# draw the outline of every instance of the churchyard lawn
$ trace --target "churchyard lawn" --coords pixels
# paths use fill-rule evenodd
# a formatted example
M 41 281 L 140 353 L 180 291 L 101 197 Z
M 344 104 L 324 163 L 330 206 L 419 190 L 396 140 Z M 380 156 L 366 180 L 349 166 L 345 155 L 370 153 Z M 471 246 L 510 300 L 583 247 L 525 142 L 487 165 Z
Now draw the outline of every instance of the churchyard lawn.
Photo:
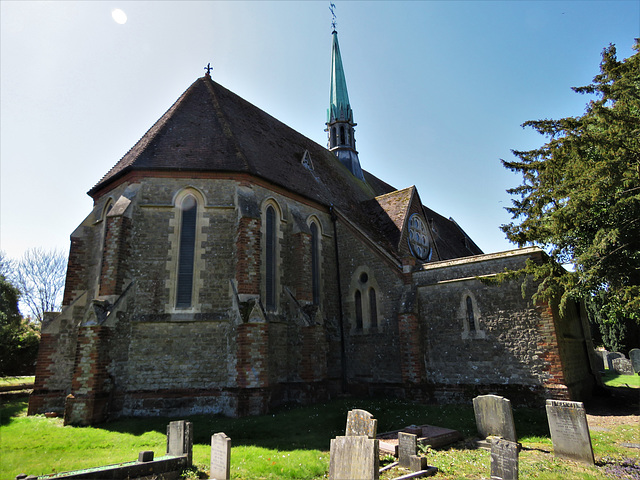
M 207 478 L 210 455 L 210 440 L 213 433 L 224 432 L 232 439 L 231 476 L 235 479 L 325 479 L 328 471 L 330 439 L 344 434 L 347 411 L 361 407 L 371 413 L 379 420 L 378 433 L 414 424 L 428 424 L 452 428 L 461 432 L 466 439 L 448 447 L 426 450 L 429 464 L 440 468 L 435 479 L 488 479 L 490 475 L 490 455 L 488 451 L 473 448 L 476 429 L 473 406 L 450 406 L 416 405 L 396 400 L 358 400 L 349 397 L 321 405 L 280 409 L 268 415 L 236 419 L 214 416 L 193 416 L 186 418 L 194 424 L 194 469 L 187 473 L 187 478 Z M 92 427 L 62 427 L 62 418 L 26 417 L 27 397 L 0 397 L 0 478 L 10 479 L 21 473 L 37 475 L 135 460 L 141 450 L 153 450 L 157 456 L 164 454 L 166 447 L 166 427 L 171 418 L 122 419 Z M 519 470 L 521 479 L 640 479 L 640 467 L 624 466 L 637 457 L 640 450 L 622 445 L 640 443 L 640 429 L 637 405 L 612 402 L 610 398 L 587 409 L 596 466 L 592 467 L 554 458 L 544 409 L 514 408 L 514 416 L 518 438 L 522 445 Z M 397 470 L 381 475 L 382 480 L 394 478 L 401 474 Z
M 602 379 L 605 384 L 610 387 L 621 387 L 640 388 L 640 375 L 623 375 L 612 372 L 608 370 L 602 375 Z

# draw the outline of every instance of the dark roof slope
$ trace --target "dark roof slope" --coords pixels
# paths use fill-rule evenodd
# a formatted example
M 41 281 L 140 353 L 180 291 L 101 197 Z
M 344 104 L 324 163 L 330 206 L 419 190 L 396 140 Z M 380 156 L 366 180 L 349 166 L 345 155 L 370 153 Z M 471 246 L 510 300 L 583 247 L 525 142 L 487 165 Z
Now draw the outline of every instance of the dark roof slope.
M 129 172 L 138 171 L 233 172 L 254 175 L 324 205 L 337 207 L 352 221 L 391 252 L 395 254 L 393 226 L 392 219 L 373 218 L 364 206 L 377 196 L 391 192 L 396 189 L 365 171 L 366 183 L 359 180 L 329 151 L 215 82 L 207 75 L 196 80 L 171 107 L 124 156 L 88 193 L 95 197 L 102 190 Z M 308 169 L 302 161 L 307 150 L 313 167 Z M 453 229 L 442 227 L 442 232 L 447 233 Z M 388 228 L 378 228 L 387 221 Z M 460 230 L 453 228 L 459 237 Z

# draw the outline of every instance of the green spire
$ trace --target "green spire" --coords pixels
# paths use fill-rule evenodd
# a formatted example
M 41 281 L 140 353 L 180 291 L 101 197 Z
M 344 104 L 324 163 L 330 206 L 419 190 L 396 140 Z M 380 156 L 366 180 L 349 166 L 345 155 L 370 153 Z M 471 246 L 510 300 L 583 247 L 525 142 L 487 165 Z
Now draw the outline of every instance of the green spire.
M 337 31 L 333 30 L 332 35 L 333 39 L 332 44 L 331 78 L 330 101 L 330 106 L 328 110 L 328 124 L 337 121 L 353 121 L 353 114 L 349 102 L 345 76 L 341 56 L 338 42 Z
M 360 165 L 355 142 L 355 132 L 354 128 L 356 125 L 353 121 L 353 113 L 349 102 L 344 71 L 338 43 L 337 33 L 334 27 L 332 34 L 332 52 L 330 98 L 330 105 L 328 111 L 327 131 L 329 139 L 328 146 L 329 150 L 333 152 L 344 166 L 356 177 L 362 181 L 366 181 Z

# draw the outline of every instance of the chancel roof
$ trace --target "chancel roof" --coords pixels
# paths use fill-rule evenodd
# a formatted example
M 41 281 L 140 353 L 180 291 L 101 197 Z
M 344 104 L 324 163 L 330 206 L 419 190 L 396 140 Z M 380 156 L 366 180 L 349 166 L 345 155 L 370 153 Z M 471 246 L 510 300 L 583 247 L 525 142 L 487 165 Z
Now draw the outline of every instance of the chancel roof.
M 334 206 L 354 224 L 393 255 L 397 255 L 394 219 L 379 211 L 373 215 L 366 206 L 378 196 L 394 191 L 393 187 L 367 172 L 364 181 L 355 178 L 332 152 L 289 127 L 222 86 L 206 75 L 194 82 L 173 105 L 122 158 L 107 173 L 88 193 L 95 199 L 112 184 L 131 172 L 144 172 L 150 176 L 155 172 L 217 172 L 244 173 L 261 178 L 294 193 L 329 207 Z

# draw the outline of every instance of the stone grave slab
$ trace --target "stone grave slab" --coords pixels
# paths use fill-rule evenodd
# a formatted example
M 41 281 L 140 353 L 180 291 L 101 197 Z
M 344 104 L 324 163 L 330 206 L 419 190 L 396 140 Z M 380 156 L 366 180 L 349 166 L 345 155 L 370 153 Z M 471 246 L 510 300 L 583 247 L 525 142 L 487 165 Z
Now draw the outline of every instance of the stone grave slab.
M 616 358 L 612 360 L 613 370 L 617 373 L 623 375 L 633 375 L 634 373 L 633 367 L 631 361 L 623 357 L 621 358 Z
M 438 448 L 444 446 L 449 445 L 463 439 L 462 434 L 455 430 L 429 425 L 420 425 L 416 427 L 412 426 L 404 429 L 387 432 L 377 435 L 380 442 L 380 452 L 387 453 L 398 457 L 398 434 L 401 432 L 409 433 L 414 432 L 418 428 L 420 432 L 417 439 L 417 444 L 428 445 L 434 448 Z
M 399 466 L 405 468 L 410 468 L 411 462 L 410 457 L 417 455 L 417 435 L 403 432 L 398 432 L 398 458 Z
M 364 410 L 359 409 L 355 409 L 348 412 L 345 436 L 365 436 L 371 439 L 375 439 L 377 431 L 377 419 L 374 418 L 372 414 Z
M 377 480 L 379 477 L 379 455 L 378 440 L 368 438 L 365 436 L 340 436 L 331 440 L 330 453 L 329 480 Z
M 635 348 L 629 351 L 629 358 L 632 364 L 633 371 L 637 374 L 640 373 L 640 349 Z
M 474 398 L 473 403 L 475 416 L 478 432 L 481 438 L 486 438 L 490 436 L 496 436 L 512 442 L 517 442 L 517 438 L 510 399 L 495 395 L 483 395 Z
M 594 459 L 591 441 L 584 407 L 581 402 L 576 402 L 553 400 L 547 400 L 546 405 L 547 417 L 555 455 L 561 457 L 592 465 L 594 464 Z
M 518 455 L 519 445 L 515 442 L 508 441 L 500 438 L 494 437 L 491 443 L 491 480 L 518 480 L 518 468 L 519 462 Z
M 223 433 L 221 432 L 211 436 L 211 451 L 210 474 L 210 478 L 213 480 L 230 480 L 230 465 L 231 439 Z

